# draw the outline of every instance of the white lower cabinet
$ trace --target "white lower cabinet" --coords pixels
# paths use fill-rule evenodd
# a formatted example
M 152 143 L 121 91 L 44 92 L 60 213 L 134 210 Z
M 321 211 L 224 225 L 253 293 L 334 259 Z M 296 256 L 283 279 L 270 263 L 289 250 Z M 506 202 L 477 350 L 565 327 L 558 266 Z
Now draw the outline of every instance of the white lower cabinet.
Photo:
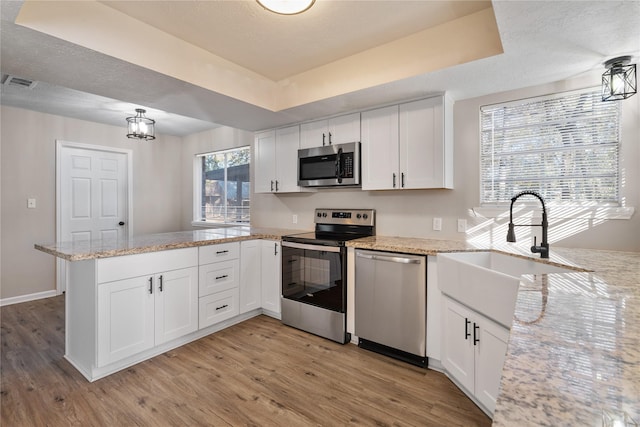
M 495 408 L 496 401 L 499 391 L 501 376 L 506 353 L 509 331 L 495 322 L 448 297 L 443 296 L 444 305 L 442 341 L 442 363 L 447 372 L 471 395 L 492 414 Z
M 233 317 L 239 314 L 239 296 L 241 245 L 238 241 L 225 244 L 207 246 L 199 248 L 199 258 L 200 262 L 199 269 L 199 330 Z
M 281 245 L 280 241 L 262 240 L 261 263 L 261 275 L 262 281 L 261 288 L 262 292 L 261 299 L 261 304 L 265 314 L 275 317 L 279 319 L 281 315 L 280 299 L 281 295 Z
M 126 278 L 98 284 L 97 301 L 97 366 L 102 367 L 118 361 L 197 330 L 198 324 L 198 269 L 194 266 L 186 268 L 130 278 Z M 145 265 L 150 272 L 156 269 L 155 260 L 144 255 L 133 255 L 125 261 Z M 121 261 L 115 259 L 106 261 L 103 266 L 116 268 Z M 189 253 L 182 253 L 181 256 L 189 257 Z M 195 264 L 195 256 L 192 256 L 192 264 Z
M 201 329 L 205 327 L 210 326 L 233 317 L 239 314 L 239 289 L 235 288 L 206 296 L 199 299 L 199 326 Z
M 241 268 L 240 291 L 240 313 L 245 313 L 258 308 L 263 308 L 263 313 L 273 317 L 280 318 L 281 258 L 281 246 L 280 241 L 266 240 L 241 241 Z
M 241 261 L 240 288 L 240 314 L 245 313 L 262 307 L 262 293 L 261 289 L 262 283 L 261 260 L 262 241 L 260 240 L 242 241 L 240 245 Z

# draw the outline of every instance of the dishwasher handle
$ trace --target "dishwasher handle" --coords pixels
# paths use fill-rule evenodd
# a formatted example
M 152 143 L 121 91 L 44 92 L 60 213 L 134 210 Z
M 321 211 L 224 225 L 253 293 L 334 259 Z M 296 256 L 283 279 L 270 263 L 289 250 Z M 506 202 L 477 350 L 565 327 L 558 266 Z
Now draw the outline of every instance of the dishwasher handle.
M 409 258 L 398 256 L 390 256 L 382 255 L 366 254 L 358 252 L 357 251 L 356 256 L 361 258 L 379 261 L 383 261 L 390 262 L 406 264 L 421 264 L 422 260 L 421 259 Z

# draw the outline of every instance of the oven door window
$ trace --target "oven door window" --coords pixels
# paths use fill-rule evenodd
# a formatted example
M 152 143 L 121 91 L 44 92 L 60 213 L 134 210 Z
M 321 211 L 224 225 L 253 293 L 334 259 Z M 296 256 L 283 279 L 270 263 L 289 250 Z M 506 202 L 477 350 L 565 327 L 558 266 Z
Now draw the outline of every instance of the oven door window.
M 345 308 L 345 284 L 343 280 L 343 254 L 344 248 L 339 252 L 294 248 L 283 246 L 282 267 L 282 296 L 286 298 L 340 312 L 344 312 Z

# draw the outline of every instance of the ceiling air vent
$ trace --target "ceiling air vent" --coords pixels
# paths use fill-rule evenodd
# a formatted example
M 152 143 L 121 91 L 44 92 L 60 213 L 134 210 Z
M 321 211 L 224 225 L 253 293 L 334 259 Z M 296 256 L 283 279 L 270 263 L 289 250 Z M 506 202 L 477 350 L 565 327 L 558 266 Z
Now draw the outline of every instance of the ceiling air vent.
M 11 75 L 6 75 L 6 76 L 3 82 L 4 85 L 9 86 L 19 87 L 29 89 L 33 89 L 38 82 L 31 80 Z

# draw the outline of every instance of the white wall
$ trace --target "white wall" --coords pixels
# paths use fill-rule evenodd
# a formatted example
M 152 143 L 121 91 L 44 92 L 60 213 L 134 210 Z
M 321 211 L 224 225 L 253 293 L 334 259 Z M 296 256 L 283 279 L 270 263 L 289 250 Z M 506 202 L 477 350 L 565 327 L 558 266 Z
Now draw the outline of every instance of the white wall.
M 55 258 L 32 248 L 35 243 L 55 242 L 55 147 L 56 139 L 74 142 L 133 149 L 133 220 L 134 234 L 140 234 L 175 231 L 181 228 L 180 185 L 180 172 L 181 138 L 160 135 L 153 143 L 127 139 L 124 118 L 122 127 L 110 126 L 16 108 L 1 106 L 1 224 L 0 228 L 2 261 L 0 299 L 48 291 L 55 289 Z M 37 209 L 27 209 L 27 200 L 31 197 L 37 200 Z
M 487 243 L 503 243 L 506 239 L 506 221 L 473 216 L 472 209 L 479 206 L 479 108 L 484 105 L 594 86 L 599 84 L 600 75 L 589 75 L 582 78 L 455 102 L 454 111 L 454 190 L 363 191 L 346 189 L 332 190 L 321 189 L 317 193 L 285 195 L 257 194 L 252 196 L 252 225 L 307 229 L 313 229 L 313 208 L 374 208 L 377 212 L 377 235 L 448 239 L 471 240 Z M 640 251 L 640 213 L 636 212 L 631 220 L 605 220 L 550 218 L 549 240 L 552 245 L 629 251 Z M 622 150 L 623 194 L 625 206 L 640 208 L 640 94 L 622 101 Z M 525 247 L 532 243 L 529 228 L 518 229 L 518 243 Z M 468 219 L 468 233 L 457 233 L 457 218 Z M 432 217 L 442 217 L 442 231 L 432 231 Z M 292 214 L 298 214 L 298 225 L 292 223 Z

